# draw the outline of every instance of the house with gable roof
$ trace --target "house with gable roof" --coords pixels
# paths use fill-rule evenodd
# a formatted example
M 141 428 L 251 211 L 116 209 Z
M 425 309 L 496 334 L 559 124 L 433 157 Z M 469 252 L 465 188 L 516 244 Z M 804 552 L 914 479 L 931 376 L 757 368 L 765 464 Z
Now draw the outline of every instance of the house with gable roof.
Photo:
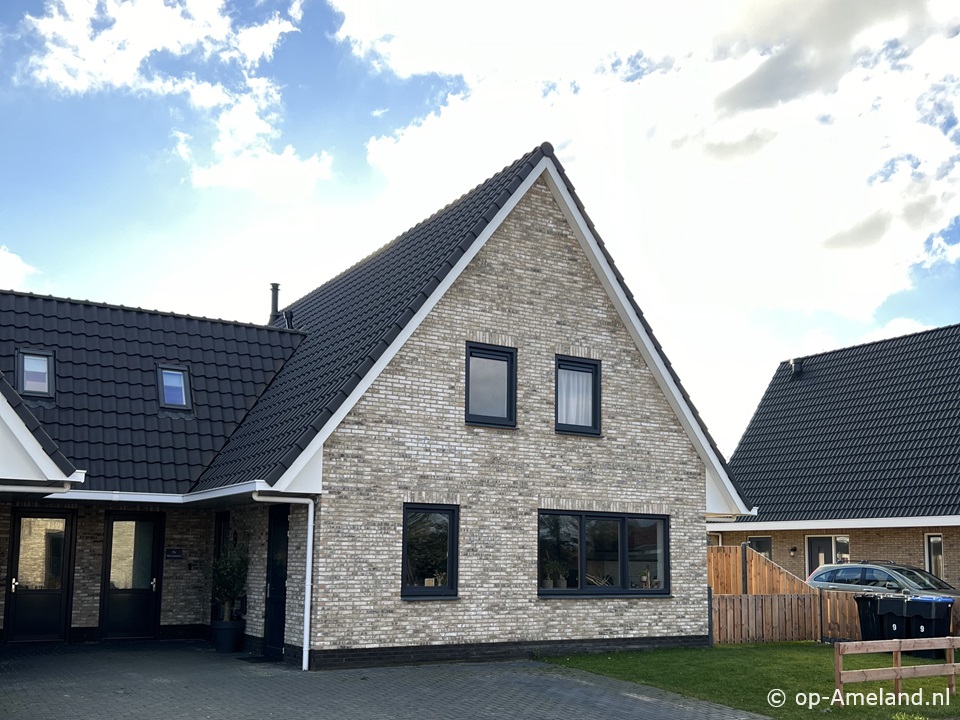
M 211 619 L 210 564 L 226 547 L 244 547 L 249 557 L 246 648 L 315 668 L 470 657 L 503 657 L 534 652 L 708 643 L 704 517 L 727 520 L 749 512 L 721 455 L 590 220 L 550 145 L 544 143 L 342 274 L 281 310 L 275 301 L 268 327 L 261 327 L 16 293 L 0 293 L 0 542 L 4 641 L 203 636 Z
M 732 524 L 708 523 L 708 531 L 723 545 L 747 542 L 795 575 L 806 577 L 822 564 L 845 561 L 882 560 L 923 568 L 960 588 L 960 325 L 954 325 L 781 362 L 729 462 L 742 488 L 759 507 L 757 513 Z

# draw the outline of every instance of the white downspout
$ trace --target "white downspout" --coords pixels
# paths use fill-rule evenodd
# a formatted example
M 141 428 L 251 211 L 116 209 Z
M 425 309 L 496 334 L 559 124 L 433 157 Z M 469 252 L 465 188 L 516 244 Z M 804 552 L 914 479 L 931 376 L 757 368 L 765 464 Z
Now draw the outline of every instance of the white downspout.
M 264 496 L 256 491 L 251 494 L 254 502 L 307 505 L 308 511 L 305 573 L 304 582 L 302 671 L 309 670 L 310 631 L 311 623 L 312 578 L 315 502 L 314 498 Z

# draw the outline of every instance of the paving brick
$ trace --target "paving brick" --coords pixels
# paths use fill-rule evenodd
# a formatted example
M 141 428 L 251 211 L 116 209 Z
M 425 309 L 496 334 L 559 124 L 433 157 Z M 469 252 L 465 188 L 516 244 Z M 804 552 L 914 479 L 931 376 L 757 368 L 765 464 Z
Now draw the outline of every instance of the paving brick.
M 241 662 L 236 655 L 220 655 L 204 642 L 178 641 L 158 643 L 0 647 L 0 718 L 48 718 L 86 720 L 129 718 L 146 719 L 239 720 L 336 718 L 340 720 L 428 720 L 432 718 L 526 718 L 532 720 L 572 717 L 588 720 L 628 719 L 633 720 L 748 720 L 759 716 L 643 686 L 532 661 L 430 665 L 305 673 L 282 664 Z

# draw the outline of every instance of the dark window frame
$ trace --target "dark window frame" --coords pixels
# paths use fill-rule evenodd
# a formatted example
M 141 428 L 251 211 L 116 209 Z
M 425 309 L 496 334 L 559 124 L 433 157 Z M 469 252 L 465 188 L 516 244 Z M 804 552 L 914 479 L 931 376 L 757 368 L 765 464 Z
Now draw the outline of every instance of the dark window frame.
M 181 365 L 165 364 L 159 364 L 157 367 L 157 384 L 159 405 L 161 409 L 170 410 L 192 410 L 193 405 L 192 398 L 192 383 L 189 368 Z M 177 372 L 182 376 L 184 385 L 184 395 L 185 405 L 167 403 L 164 395 L 163 372 Z
M 748 542 L 748 546 L 754 551 L 772 561 L 772 536 L 748 536 L 747 540 Z M 756 543 L 756 541 L 766 541 L 768 548 L 766 551 L 758 549 L 758 546 L 762 543 Z
M 670 516 L 657 514 L 618 513 L 539 509 L 537 516 L 538 529 L 537 562 L 538 597 L 565 597 L 578 598 L 594 596 L 665 597 L 670 596 L 671 590 L 670 535 Z M 578 588 L 539 588 L 540 564 L 539 522 L 542 515 L 556 515 L 577 516 L 579 520 L 578 566 Z M 663 522 L 663 582 L 661 588 L 629 588 L 629 566 L 627 529 L 629 520 L 654 520 Z M 620 571 L 621 585 L 617 587 L 609 587 L 586 584 L 586 523 L 588 519 L 616 520 L 620 522 L 619 534 L 620 554 Z
M 465 358 L 465 379 L 464 416 L 466 424 L 488 427 L 513 428 L 517 427 L 517 349 L 503 346 L 498 346 L 474 342 L 467 342 Z M 507 417 L 502 417 L 475 414 L 470 412 L 470 361 L 472 357 L 479 357 L 507 362 Z
M 55 394 L 55 357 L 52 351 L 29 348 L 17 349 L 16 356 L 16 373 L 17 391 L 21 396 L 29 398 L 53 398 Z M 25 361 L 27 357 L 46 359 L 47 369 L 47 392 L 25 390 Z
M 555 432 L 563 434 L 568 434 L 597 436 L 601 435 L 601 360 L 561 355 L 556 355 L 555 360 Z M 578 425 L 559 423 L 559 398 L 560 389 L 559 374 L 562 369 L 592 374 L 592 421 L 590 425 Z
M 444 599 L 457 598 L 458 592 L 459 542 L 460 505 L 424 503 L 404 503 L 402 513 L 402 550 L 401 579 L 401 599 Z M 445 513 L 449 515 L 448 536 L 447 576 L 448 582 L 446 586 L 418 586 L 406 584 L 408 529 L 407 516 L 413 512 Z

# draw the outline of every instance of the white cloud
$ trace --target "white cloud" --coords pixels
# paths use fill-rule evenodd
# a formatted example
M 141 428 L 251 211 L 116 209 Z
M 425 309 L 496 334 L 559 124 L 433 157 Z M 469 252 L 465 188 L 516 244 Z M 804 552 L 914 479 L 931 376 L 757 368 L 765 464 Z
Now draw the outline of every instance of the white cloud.
M 210 166 L 199 166 L 194 169 L 193 180 L 196 187 L 219 187 L 254 190 L 261 195 L 279 200 L 308 196 L 319 181 L 331 179 L 332 173 L 332 157 L 325 152 L 302 159 L 289 144 L 280 153 L 264 150 L 254 150 L 224 157 Z
M 296 32 L 297 28 L 289 21 L 281 18 L 276 13 L 271 19 L 264 23 L 241 28 L 236 34 L 235 45 L 240 54 L 243 64 L 248 68 L 254 68 L 263 60 L 271 60 L 275 48 L 284 34 Z
M 271 60 L 284 35 L 299 31 L 295 24 L 302 19 L 302 1 L 294 0 L 289 9 L 289 20 L 275 13 L 263 22 L 237 27 L 224 0 L 47 0 L 42 16 L 26 16 L 25 23 L 43 42 L 42 49 L 28 61 L 30 77 L 71 94 L 117 90 L 185 97 L 201 118 L 208 117 L 217 130 L 211 145 L 212 159 L 200 161 L 207 154 L 195 152 L 200 133 L 175 132 L 175 154 L 191 166 L 191 178 L 197 186 L 247 187 L 262 193 L 311 193 L 317 180 L 329 177 L 330 157 L 325 153 L 302 158 L 289 146 L 276 152 L 271 145 L 279 139 L 282 105 L 279 87 L 268 78 L 255 75 L 260 65 Z M 160 61 L 171 56 L 183 60 L 190 69 L 174 74 Z M 198 78 L 196 74 L 213 68 L 216 76 L 230 78 L 214 82 Z
M 26 290 L 30 278 L 38 273 L 38 270 L 27 263 L 18 255 L 14 253 L 5 245 L 0 245 L 0 289 Z

